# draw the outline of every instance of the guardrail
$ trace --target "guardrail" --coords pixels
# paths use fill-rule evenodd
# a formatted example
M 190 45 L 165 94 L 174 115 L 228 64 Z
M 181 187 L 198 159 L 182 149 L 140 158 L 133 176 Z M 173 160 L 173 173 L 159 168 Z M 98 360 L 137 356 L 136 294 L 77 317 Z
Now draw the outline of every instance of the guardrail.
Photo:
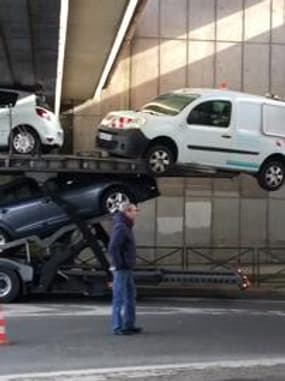
M 252 284 L 258 287 L 269 285 L 279 288 L 285 287 L 285 247 L 246 246 L 242 247 L 238 246 L 195 246 L 161 245 L 157 246 L 143 245 L 138 245 L 138 263 L 144 266 L 154 268 L 167 268 L 179 270 L 199 270 L 214 271 L 222 269 L 242 269 L 248 276 Z

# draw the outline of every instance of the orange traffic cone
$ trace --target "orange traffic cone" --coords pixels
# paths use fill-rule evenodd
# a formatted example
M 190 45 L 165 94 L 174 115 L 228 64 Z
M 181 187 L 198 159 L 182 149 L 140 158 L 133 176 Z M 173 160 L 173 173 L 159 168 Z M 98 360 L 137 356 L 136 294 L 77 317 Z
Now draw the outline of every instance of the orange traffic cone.
M 3 345 L 8 344 L 8 341 L 6 333 L 6 323 L 4 317 L 3 310 L 0 305 L 0 345 Z

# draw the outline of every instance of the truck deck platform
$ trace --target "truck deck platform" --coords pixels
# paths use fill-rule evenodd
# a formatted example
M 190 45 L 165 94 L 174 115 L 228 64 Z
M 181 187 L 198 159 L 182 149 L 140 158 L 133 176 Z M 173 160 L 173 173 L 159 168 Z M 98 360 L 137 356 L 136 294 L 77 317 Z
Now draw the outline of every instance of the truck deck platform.
M 139 174 L 150 175 L 156 177 L 196 177 L 232 178 L 238 174 L 233 172 L 216 171 L 206 167 L 191 165 L 176 165 L 164 173 L 153 174 L 149 172 L 143 160 L 133 160 L 110 157 L 103 157 L 100 151 L 92 153 L 83 153 L 75 155 L 37 155 L 33 156 L 29 155 L 0 154 L 0 173 L 13 174 L 40 173 L 57 173 L 114 174 Z

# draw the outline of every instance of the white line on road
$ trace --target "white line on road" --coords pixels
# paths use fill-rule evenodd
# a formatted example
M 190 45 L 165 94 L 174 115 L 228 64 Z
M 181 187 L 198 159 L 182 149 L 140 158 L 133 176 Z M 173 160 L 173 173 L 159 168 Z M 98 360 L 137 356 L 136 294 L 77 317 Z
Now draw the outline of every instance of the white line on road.
M 44 306 L 30 305 L 23 305 L 9 305 L 5 306 L 4 313 L 6 318 L 26 318 L 61 317 L 103 317 L 110 316 L 111 312 L 111 306 L 77 305 L 68 305 L 64 304 L 60 305 L 48 305 Z M 146 305 L 137 307 L 137 315 L 174 315 L 178 314 L 201 315 L 211 315 L 215 316 L 224 315 L 235 315 L 258 316 L 270 316 L 284 318 L 285 316 L 285 310 L 260 310 L 241 308 L 219 308 L 197 307 L 151 306 Z
M 65 378 L 69 380 L 78 379 L 84 377 L 89 377 L 93 381 L 103 381 L 113 379 L 118 379 L 118 377 L 123 377 L 123 379 L 127 379 L 143 377 L 158 377 L 158 376 L 175 374 L 179 372 L 194 370 L 205 370 L 213 368 L 229 368 L 233 369 L 240 368 L 265 367 L 271 367 L 285 365 L 285 358 L 278 358 L 274 359 L 262 359 L 231 361 L 225 361 L 205 362 L 159 365 L 143 366 L 121 367 L 94 369 L 88 369 L 64 371 L 48 372 L 21 374 L 11 374 L 0 376 L 0 381 L 17 381 L 32 380 L 34 381 L 43 379 L 46 380 L 64 380 Z

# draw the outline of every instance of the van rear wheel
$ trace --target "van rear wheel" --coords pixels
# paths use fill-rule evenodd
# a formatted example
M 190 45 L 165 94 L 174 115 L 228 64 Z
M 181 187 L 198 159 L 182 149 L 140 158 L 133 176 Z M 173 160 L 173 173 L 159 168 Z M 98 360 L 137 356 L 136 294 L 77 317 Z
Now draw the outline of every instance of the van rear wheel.
M 268 191 L 275 191 L 279 189 L 283 184 L 285 180 L 285 167 L 283 163 L 282 162 L 275 159 L 276 160 L 269 160 L 264 163 L 262 167 L 257 176 L 257 179 L 260 186 L 264 189 Z

